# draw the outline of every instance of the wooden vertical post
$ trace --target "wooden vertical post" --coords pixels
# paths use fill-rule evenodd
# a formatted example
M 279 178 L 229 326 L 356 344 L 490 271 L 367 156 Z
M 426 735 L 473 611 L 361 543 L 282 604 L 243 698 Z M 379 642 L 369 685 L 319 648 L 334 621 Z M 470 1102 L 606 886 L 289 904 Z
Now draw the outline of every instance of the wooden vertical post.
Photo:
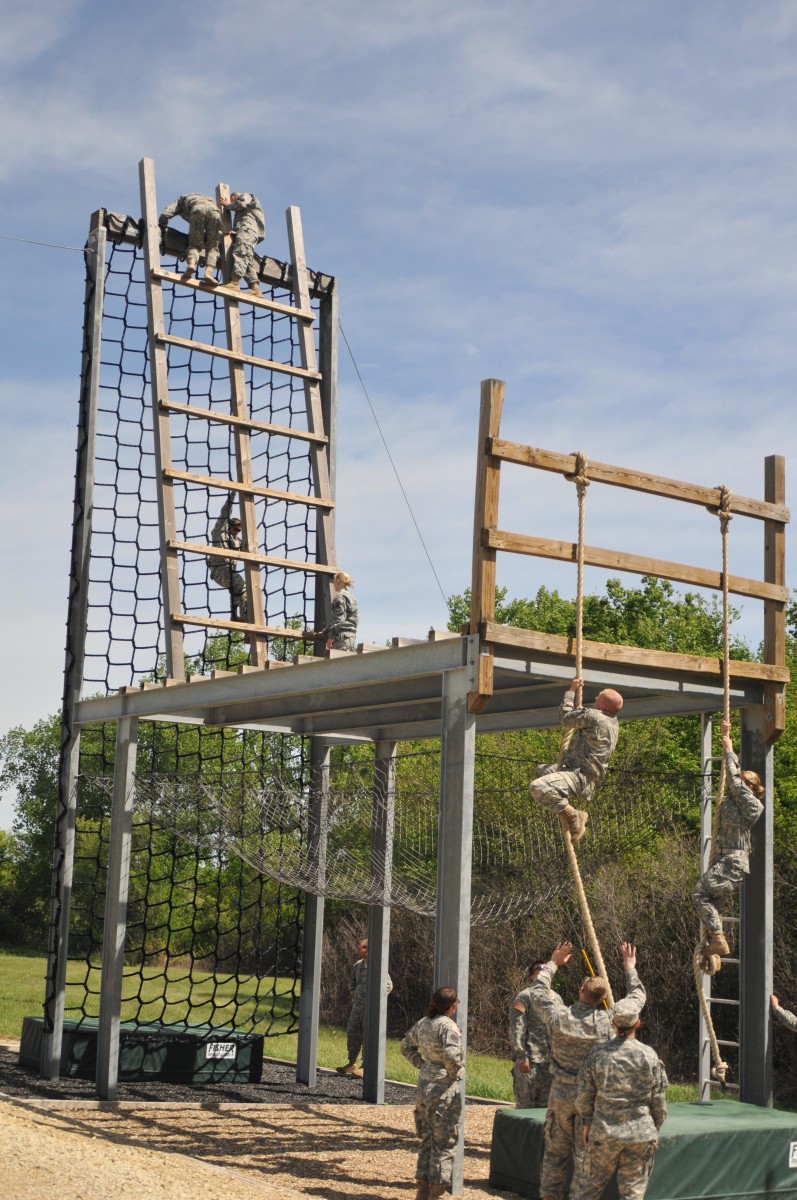
M 711 854 L 712 830 L 713 783 L 712 772 L 712 719 L 701 713 L 701 768 L 703 776 L 701 792 L 700 867 L 701 874 L 709 868 Z M 709 1033 L 701 1007 L 699 1013 L 699 1103 L 711 1103 L 711 1077 L 712 1059 Z M 707 999 L 711 996 L 711 977 L 703 973 L 702 980 L 703 992 Z M 703 928 L 701 924 L 700 931 L 702 936 Z
M 115 1100 L 117 1093 L 120 1037 L 120 1017 L 127 918 L 134 792 L 133 788 L 137 749 L 138 721 L 133 718 L 122 718 L 117 726 L 113 792 L 107 872 L 102 952 L 102 968 L 97 1049 L 96 1088 L 98 1097 L 103 1100 Z
M 247 621 L 260 626 L 266 625 L 261 569 L 257 563 L 244 561 L 244 573 L 246 581 Z M 243 421 L 250 417 L 243 362 L 229 361 L 230 393 L 230 409 L 232 414 Z M 250 429 L 245 425 L 235 425 L 234 440 L 238 481 L 248 486 L 253 484 Z M 251 493 L 241 493 L 240 506 L 244 547 L 250 552 L 259 553 L 257 518 L 254 497 Z M 223 293 L 228 348 L 239 355 L 243 350 L 239 305 L 230 292 Z M 268 658 L 268 640 L 263 634 L 250 633 L 250 660 L 253 665 L 263 666 Z M 229 281 L 230 217 L 225 213 L 223 223 L 223 248 L 221 258 L 224 284 Z M 230 196 L 229 184 L 221 183 L 216 186 L 216 199 L 219 204 L 227 202 Z
M 364 1074 L 363 1083 L 363 1098 L 373 1103 L 384 1104 L 386 1018 L 387 1014 L 387 986 L 392 892 L 392 863 L 395 814 L 395 765 L 396 743 L 391 741 L 376 742 L 374 770 L 371 839 L 371 880 L 379 899 L 368 907 L 368 963 L 363 1055 Z
M 504 396 L 504 382 L 497 380 L 489 379 L 482 381 L 479 429 L 477 451 L 477 471 L 475 496 L 472 571 L 470 634 L 478 634 L 483 622 L 493 622 L 495 614 L 496 550 L 485 545 L 484 531 L 496 531 L 498 517 L 501 461 L 491 454 L 491 439 L 498 437 Z M 493 692 L 493 655 L 491 649 L 483 647 L 479 657 L 478 690 L 468 694 L 468 711 L 477 713 L 483 710 Z
M 766 663 L 783 666 L 785 662 L 785 648 L 786 616 L 784 603 L 767 599 L 764 603 L 764 659 Z M 784 585 L 786 581 L 785 558 L 785 527 L 781 522 L 768 520 L 764 524 L 764 577 L 766 582 Z M 779 684 L 767 684 L 765 688 L 766 744 L 773 744 L 785 730 L 785 688 Z M 777 454 L 765 458 L 765 501 L 785 505 L 785 459 Z
M 329 786 L 330 748 L 319 737 L 310 740 L 311 769 L 310 790 L 310 830 L 308 838 L 307 854 L 317 873 L 319 884 L 319 893 L 305 893 L 301 983 L 296 1074 L 296 1082 L 314 1087 L 316 1083 L 324 911 L 323 884 L 325 875 Z

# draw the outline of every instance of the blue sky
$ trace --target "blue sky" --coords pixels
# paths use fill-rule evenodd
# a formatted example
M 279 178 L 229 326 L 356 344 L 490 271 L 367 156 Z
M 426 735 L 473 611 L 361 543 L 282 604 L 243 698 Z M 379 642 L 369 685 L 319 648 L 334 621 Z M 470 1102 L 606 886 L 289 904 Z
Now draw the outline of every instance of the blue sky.
M 87 0 L 31 0 L 3 19 L 0 35 L 4 218 L 0 232 L 80 247 L 96 207 L 139 215 L 137 160 L 153 156 L 162 203 L 187 190 L 211 191 L 219 180 L 260 195 L 267 215 L 267 253 L 287 258 L 284 209 L 301 206 L 309 262 L 339 279 L 343 323 L 447 595 L 468 584 L 479 380 L 492 375 L 507 380 L 504 435 L 561 452 L 582 448 L 591 458 L 761 496 L 764 455 L 777 451 L 794 462 L 797 277 L 797 67 L 797 3 L 574 2 L 533 0 L 361 2 L 102 4 Z M 2 293 L 2 609 L 6 652 L 0 730 L 52 713 L 60 703 L 84 272 L 80 254 L 0 240 L 5 283 Z M 355 576 L 364 639 L 422 635 L 447 616 L 347 355 L 341 347 L 338 561 Z M 592 488 L 587 537 L 593 544 L 718 567 L 717 523 L 706 513 Z M 573 490 L 557 477 L 508 472 L 502 526 L 569 539 L 576 535 Z M 542 582 L 573 594 L 573 572 L 530 560 L 513 562 L 499 573 L 513 592 L 531 595 Z M 731 571 L 760 574 L 763 530 L 739 519 L 732 526 Z M 757 643 L 762 614 L 750 601 L 737 631 Z M 606 575 L 591 571 L 586 586 L 600 588 Z

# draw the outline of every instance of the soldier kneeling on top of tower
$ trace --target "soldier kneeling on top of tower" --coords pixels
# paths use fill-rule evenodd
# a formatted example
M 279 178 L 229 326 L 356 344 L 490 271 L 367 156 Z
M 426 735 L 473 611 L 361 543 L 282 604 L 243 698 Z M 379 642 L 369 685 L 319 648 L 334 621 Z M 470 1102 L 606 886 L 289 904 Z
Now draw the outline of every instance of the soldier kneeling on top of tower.
M 187 261 L 182 280 L 190 279 L 196 272 L 200 254 L 205 254 L 206 264 L 204 282 L 211 287 L 217 284 L 214 274 L 218 257 L 221 228 L 221 212 L 215 200 L 207 195 L 194 193 L 181 196 L 163 210 L 159 218 L 159 227 L 164 233 L 171 218 L 178 216 L 186 220 L 189 224 Z
M 265 238 L 265 222 L 263 210 L 257 197 L 250 193 L 239 193 L 233 192 L 224 206 L 235 214 L 232 232 L 233 239 L 231 269 L 229 286 L 239 289 L 241 277 L 245 278 L 252 293 L 257 296 L 262 296 L 254 254 L 254 247 Z
M 715 901 L 736 892 L 745 874 L 749 873 L 749 856 L 752 846 L 751 829 L 763 812 L 764 787 L 758 774 L 749 770 L 741 771 L 730 735 L 731 723 L 723 721 L 722 730 L 727 792 L 719 807 L 716 841 L 712 847 L 711 864 L 706 872 L 702 874 L 692 893 L 693 902 L 707 933 L 701 948 L 707 956 L 729 954 L 729 948 Z
M 246 587 L 243 576 L 236 568 L 237 559 L 209 556 L 209 572 L 212 580 L 219 586 L 227 589 L 230 594 L 231 620 L 247 621 L 248 613 Z M 234 497 L 230 496 L 223 506 L 211 533 L 211 545 L 228 550 L 240 550 L 242 542 L 241 537 L 241 522 L 238 517 L 230 515 Z
M 544 808 L 558 813 L 563 830 L 569 831 L 574 845 L 583 837 L 589 814 L 576 808 L 574 803 L 582 803 L 589 799 L 596 785 L 602 781 L 616 745 L 619 731 L 617 715 L 623 705 L 623 697 L 613 689 L 603 689 L 596 698 L 592 708 L 575 705 L 575 695 L 583 686 L 583 678 L 574 678 L 560 705 L 560 723 L 565 729 L 574 731 L 560 763 L 539 766 L 537 778 L 530 783 L 530 794 Z

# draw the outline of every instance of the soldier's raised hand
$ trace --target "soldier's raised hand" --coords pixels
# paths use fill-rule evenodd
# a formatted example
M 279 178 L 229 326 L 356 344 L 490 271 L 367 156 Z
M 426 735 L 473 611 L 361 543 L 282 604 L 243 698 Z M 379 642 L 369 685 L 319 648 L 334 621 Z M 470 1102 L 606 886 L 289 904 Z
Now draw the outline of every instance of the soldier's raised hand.
M 569 961 L 572 954 L 573 944 L 567 941 L 559 942 L 551 955 L 551 959 L 557 967 L 563 966 Z
M 621 946 L 621 954 L 624 970 L 636 969 L 636 965 L 637 951 L 636 946 L 629 942 L 624 942 Z

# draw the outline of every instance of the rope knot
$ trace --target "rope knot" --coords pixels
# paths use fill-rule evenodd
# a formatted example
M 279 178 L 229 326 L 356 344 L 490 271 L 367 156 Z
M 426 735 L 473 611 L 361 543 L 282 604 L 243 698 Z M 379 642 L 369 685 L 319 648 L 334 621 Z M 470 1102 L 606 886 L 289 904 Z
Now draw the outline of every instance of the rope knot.
M 733 518 L 732 505 L 732 492 L 726 485 L 718 485 L 719 499 L 718 505 L 714 506 L 711 505 L 707 506 L 707 511 L 719 517 L 724 529 Z
M 574 452 L 575 462 L 575 468 L 573 474 L 566 474 L 565 478 L 575 483 L 579 489 L 584 489 L 589 486 L 590 482 L 588 475 L 589 461 L 586 455 L 581 451 Z

